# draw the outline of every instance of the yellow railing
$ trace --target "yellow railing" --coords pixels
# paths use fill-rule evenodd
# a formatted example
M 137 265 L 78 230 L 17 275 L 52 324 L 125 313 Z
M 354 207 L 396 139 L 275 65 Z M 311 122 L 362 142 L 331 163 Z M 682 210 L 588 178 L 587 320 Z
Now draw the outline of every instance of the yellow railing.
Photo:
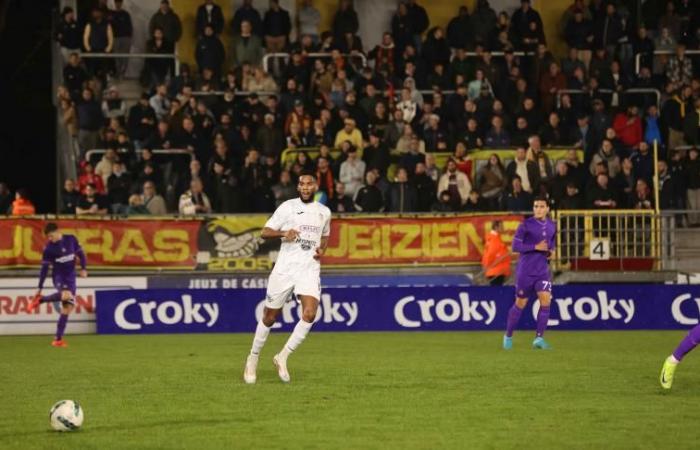
M 557 262 L 563 267 L 578 260 L 603 261 L 631 259 L 650 259 L 654 261 L 654 267 L 657 267 L 661 256 L 661 216 L 653 210 L 561 210 L 553 214 L 558 226 L 557 243 L 558 252 Z

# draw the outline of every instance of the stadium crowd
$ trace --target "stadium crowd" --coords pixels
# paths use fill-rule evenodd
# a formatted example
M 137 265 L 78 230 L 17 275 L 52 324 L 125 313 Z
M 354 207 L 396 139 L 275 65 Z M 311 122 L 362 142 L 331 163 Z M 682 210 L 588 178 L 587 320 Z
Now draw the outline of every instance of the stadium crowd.
M 124 76 L 126 63 L 119 59 L 81 58 L 80 52 L 128 52 L 133 31 L 129 14 L 117 0 L 113 11 L 103 1 L 84 25 L 70 8 L 64 8 L 57 36 L 65 59 L 64 82 L 57 94 L 64 125 L 80 144 L 80 178 L 65 181 L 61 214 L 132 214 L 269 212 L 296 193 L 295 179 L 304 168 L 317 172 L 320 199 L 336 212 L 521 211 L 530 209 L 533 196 L 546 195 L 555 209 L 653 208 L 656 194 L 662 208 L 700 210 L 700 54 L 686 52 L 700 49 L 700 9 L 693 0 L 647 1 L 641 11 L 630 11 L 624 2 L 575 0 L 561 18 L 560 32 L 569 52 L 561 59 L 550 53 L 539 14 L 527 0 L 511 15 L 491 9 L 488 0 L 478 0 L 473 11 L 462 5 L 447 27 L 431 26 L 426 9 L 414 0 L 401 1 L 379 45 L 366 48 L 357 34 L 361 24 L 350 0 L 341 0 L 331 31 L 319 32 L 320 14 L 310 0 L 303 0 L 296 17 L 300 38 L 291 42 L 291 16 L 274 0 L 263 15 L 247 0 L 228 19 L 214 2 L 207 0 L 196 10 L 196 66 L 181 65 L 178 73 L 170 59 L 146 59 L 140 79 L 145 91 L 131 107 L 112 82 Z M 183 33 L 178 13 L 164 0 L 150 21 L 147 52 L 171 54 Z M 265 52 L 289 52 L 289 62 L 276 60 L 268 73 L 261 66 Z M 654 141 L 659 143 L 658 192 L 653 189 Z M 224 27 L 231 27 L 233 38 L 226 53 L 221 37 Z M 162 155 L 159 149 L 183 149 L 182 155 Z M 85 157 L 91 149 L 107 149 L 96 159 Z M 672 50 L 669 55 L 654 55 L 654 50 Z M 314 52 L 328 53 L 329 57 L 311 57 Z M 700 217 L 692 217 L 690 224 L 700 224 Z

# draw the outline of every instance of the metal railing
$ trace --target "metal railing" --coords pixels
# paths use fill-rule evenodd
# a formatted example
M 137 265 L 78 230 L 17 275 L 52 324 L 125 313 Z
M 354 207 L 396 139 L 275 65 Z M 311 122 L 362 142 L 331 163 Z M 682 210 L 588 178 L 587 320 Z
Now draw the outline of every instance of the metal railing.
M 644 55 L 648 55 L 648 53 L 637 53 L 635 56 L 635 74 L 639 74 L 641 66 L 641 57 Z M 658 55 L 671 55 L 675 54 L 675 51 L 667 50 L 654 50 L 652 57 L 656 57 Z M 685 53 L 687 55 L 693 55 L 700 54 L 700 50 L 686 50 Z
M 675 225 L 674 217 L 663 215 L 652 210 L 559 210 L 554 215 L 558 225 L 557 244 L 558 252 L 557 269 L 590 270 L 659 270 L 664 268 L 664 256 L 668 256 L 668 248 L 672 246 L 672 234 L 661 230 Z
M 277 53 L 268 53 L 263 56 L 262 64 L 264 72 L 269 73 L 269 61 L 273 59 L 280 59 L 284 60 L 285 64 L 289 62 L 291 55 L 290 53 L 279 52 Z M 314 52 L 312 53 L 308 53 L 304 55 L 306 58 L 315 59 L 328 59 L 332 57 L 332 53 L 328 52 Z M 367 58 L 363 53 L 340 54 L 342 56 L 350 59 L 355 58 L 360 59 L 362 67 L 367 66 Z

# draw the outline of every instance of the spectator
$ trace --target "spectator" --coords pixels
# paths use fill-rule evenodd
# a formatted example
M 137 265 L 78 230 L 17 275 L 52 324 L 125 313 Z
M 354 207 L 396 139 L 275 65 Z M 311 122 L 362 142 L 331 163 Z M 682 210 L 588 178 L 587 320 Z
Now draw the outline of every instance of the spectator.
M 657 162 L 658 170 L 658 184 L 659 206 L 662 209 L 681 209 L 685 206 L 682 197 L 679 192 L 679 180 L 675 179 L 669 169 L 666 161 L 662 159 Z
M 77 205 L 76 210 L 76 215 L 104 215 L 109 213 L 102 195 L 97 190 L 94 184 L 86 184 L 84 192 Z
M 357 130 L 355 120 L 351 118 L 346 118 L 344 121 L 344 128 L 337 132 L 334 143 L 334 148 L 340 148 L 342 142 L 349 141 L 356 150 L 363 150 L 363 143 L 362 134 L 358 128 Z
M 84 85 L 89 78 L 89 75 L 83 66 L 79 54 L 74 52 L 68 58 L 68 63 L 63 70 L 63 78 L 65 86 L 70 93 L 70 98 L 74 98 L 79 97 Z
M 297 192 L 296 188 L 292 182 L 290 174 L 288 170 L 284 170 L 280 173 L 279 182 L 271 187 L 275 200 L 275 204 L 278 208 L 280 204 L 297 196 Z
M 681 36 L 681 22 L 680 17 L 676 13 L 675 9 L 675 5 L 673 1 L 667 1 L 666 4 L 665 14 L 659 18 L 658 27 L 661 29 L 667 29 L 675 41 L 679 41 Z
M 128 199 L 128 206 L 124 209 L 125 214 L 129 216 L 136 215 L 149 215 L 151 214 L 149 210 L 143 203 L 142 197 L 137 194 L 131 194 Z
M 197 8 L 196 19 L 196 31 L 197 37 L 204 36 L 206 26 L 211 26 L 214 34 L 218 36 L 222 33 L 224 25 L 224 16 L 221 7 L 212 0 L 206 0 Z
M 653 199 L 651 195 L 651 190 L 647 183 L 644 179 L 639 179 L 636 183 L 636 187 L 634 193 L 634 197 L 631 203 L 633 209 L 637 209 L 650 210 L 654 209 L 654 204 Z
M 638 114 L 638 107 L 635 105 L 629 105 L 625 113 L 621 112 L 616 115 L 613 124 L 614 131 L 623 145 L 629 150 L 637 149 L 643 137 L 641 120 Z
M 220 78 L 222 65 L 225 57 L 225 53 L 223 45 L 217 35 L 215 34 L 214 29 L 211 25 L 204 26 L 204 32 L 199 38 L 196 45 L 195 56 L 200 73 L 206 68 L 211 69 L 217 79 Z
M 579 50 L 573 47 L 569 47 L 568 56 L 561 59 L 561 71 L 567 79 L 573 78 L 576 74 L 581 73 L 582 79 L 587 70 L 586 65 L 582 61 L 579 55 Z M 589 53 L 590 56 L 590 50 Z
M 126 104 L 120 97 L 118 89 L 114 86 L 113 86 L 108 89 L 106 98 L 102 100 L 101 108 L 103 117 L 109 120 L 110 119 L 114 118 L 118 119 L 121 124 L 125 123 L 127 111 Z
M 630 158 L 623 158 L 621 165 L 621 169 L 614 181 L 616 190 L 619 192 L 620 207 L 625 208 L 631 208 L 633 205 L 633 199 L 636 183 L 636 178 L 633 169 L 633 165 Z
M 69 178 L 64 181 L 64 186 L 61 193 L 61 206 L 59 210 L 59 214 L 76 214 L 76 207 L 80 198 L 80 194 L 76 188 L 74 180 Z M 3 213 L 9 209 L 0 200 L 0 213 Z M 2 184 L 0 184 L 0 191 L 2 191 Z
M 141 79 L 142 85 L 150 87 L 165 83 L 167 76 L 174 76 L 174 64 L 173 60 L 166 58 L 145 58 Z M 155 27 L 151 34 L 151 39 L 146 42 L 146 53 L 162 55 L 169 55 L 174 53 L 175 47 L 175 43 L 167 38 L 161 27 Z
M 128 11 L 122 9 L 123 4 L 123 0 L 114 0 L 115 9 L 111 11 L 111 17 L 110 21 L 113 29 L 113 34 L 114 38 L 113 49 L 115 53 L 130 53 L 133 33 L 133 27 L 131 17 Z M 129 61 L 128 58 L 119 58 L 115 60 L 116 70 L 116 75 L 121 78 L 125 76 Z
M 297 17 L 299 29 L 299 34 L 302 36 L 310 36 L 314 45 L 319 42 L 319 28 L 321 20 L 321 15 L 318 9 L 313 6 L 312 0 L 302 0 L 301 7 L 299 8 Z
M 427 70 L 432 72 L 433 68 L 439 64 L 445 67 L 449 65 L 451 53 L 449 44 L 445 37 L 443 29 L 439 26 L 433 28 L 429 31 L 422 48 L 422 58 Z M 423 8 L 417 5 L 415 5 L 419 8 Z
M 414 173 L 416 165 L 421 162 L 424 162 L 425 153 L 420 151 L 420 143 L 417 137 L 414 136 L 410 141 L 408 147 L 407 152 L 403 153 L 400 158 L 398 164 L 399 166 L 404 168 L 410 173 Z
M 388 147 L 381 140 L 376 130 L 370 131 L 368 146 L 364 148 L 362 158 L 368 168 L 377 168 L 382 175 L 385 175 L 391 162 L 391 156 Z
M 580 210 L 584 208 L 584 204 L 579 192 L 577 185 L 573 182 L 568 182 L 566 188 L 566 192 L 559 205 L 559 209 L 564 210 Z
M 543 144 L 548 147 L 554 147 L 570 145 L 571 143 L 568 131 L 562 126 L 559 115 L 555 112 L 551 112 L 548 117 L 548 123 L 544 126 L 540 132 L 541 139 Z
M 328 205 L 331 211 L 339 213 L 348 213 L 355 212 L 355 204 L 352 198 L 348 197 L 345 193 L 345 187 L 343 183 L 338 182 L 335 186 L 334 191 L 336 193 L 335 198 L 329 201 Z
M 485 139 L 485 146 L 488 148 L 504 148 L 510 146 L 510 137 L 508 131 L 503 126 L 503 119 L 499 116 L 493 116 L 491 120 L 492 128 L 487 133 Z
M 521 7 L 514 12 L 511 18 L 511 28 L 515 42 L 515 45 L 521 48 L 529 43 L 525 40 L 530 37 L 530 33 L 534 23 L 534 27 L 541 32 L 543 28 L 542 20 L 538 12 L 531 7 L 530 0 L 521 0 Z
M 452 212 L 458 211 L 454 205 L 459 204 L 459 201 L 453 201 L 452 197 L 449 191 L 444 191 L 439 193 L 436 202 L 431 206 L 431 211 L 443 213 Z
M 467 175 L 462 172 L 457 170 L 457 162 L 452 158 L 447 161 L 445 172 L 439 180 L 437 191 L 441 193 L 446 190 L 450 193 L 452 200 L 456 203 L 453 205 L 455 209 L 459 208 L 465 204 L 472 188 L 471 184 Z
M 459 6 L 458 15 L 451 19 L 447 28 L 447 39 L 450 47 L 456 49 L 463 49 L 473 45 L 474 37 L 471 32 L 469 11 L 466 5 Z
M 264 124 L 258 130 L 256 134 L 257 147 L 261 150 L 262 154 L 277 157 L 280 155 L 285 146 L 285 138 L 282 130 L 275 123 L 275 119 L 273 115 L 268 113 L 264 117 Z
M 108 199 L 111 206 L 112 213 L 117 214 L 125 214 L 129 202 L 129 198 L 131 191 L 132 180 L 130 174 L 128 174 L 123 163 L 117 160 L 116 159 L 112 165 L 112 172 L 107 179 L 107 185 Z
M 587 191 L 587 207 L 593 209 L 615 209 L 617 206 L 617 195 L 609 185 L 609 178 L 606 172 L 602 172 L 597 175 L 593 184 Z
M 212 212 L 211 204 L 209 198 L 203 191 L 203 185 L 201 179 L 193 179 L 190 184 L 190 189 L 180 196 L 178 210 L 181 215 L 187 215 L 208 214 Z
M 534 192 L 539 192 L 542 185 L 546 185 L 553 178 L 554 174 L 552 165 L 550 159 L 542 149 L 539 137 L 540 136 L 534 135 L 528 139 L 529 147 L 527 151 L 528 160 L 534 162 L 536 165 L 528 165 L 528 176 Z
M 351 0 L 341 0 L 339 8 L 334 17 L 332 27 L 335 41 L 339 43 L 347 33 L 354 35 L 358 32 L 359 28 L 358 16 L 352 5 Z
M 232 29 L 234 35 L 241 32 L 243 22 L 248 22 L 250 28 L 249 32 L 259 37 L 262 37 L 262 20 L 260 14 L 252 5 L 252 0 L 243 0 L 242 4 L 236 11 L 232 20 Z
M 633 52 L 635 56 L 640 54 L 640 67 L 645 67 L 651 70 L 653 67 L 653 59 L 655 47 L 654 48 L 654 43 L 648 35 L 647 28 L 643 25 L 638 28 L 636 36 L 633 38 L 632 42 Z
M 400 166 L 397 171 L 396 181 L 391 186 L 387 210 L 391 212 L 397 212 L 402 213 L 417 211 L 417 194 L 414 186 L 408 182 L 408 173 L 406 169 Z
M 250 92 L 254 92 L 261 96 L 266 101 L 270 99 L 265 94 L 278 91 L 278 88 L 273 78 L 260 67 L 256 67 L 253 71 L 253 76 L 244 81 L 244 89 Z
M 488 206 L 481 196 L 478 190 L 474 189 L 470 192 L 467 201 L 464 206 L 464 211 L 469 212 L 484 212 L 489 210 Z
M 354 146 L 350 146 L 347 155 L 347 160 L 342 163 L 340 167 L 339 180 L 345 185 L 346 195 L 353 198 L 358 190 L 362 185 L 366 168 L 364 161 L 358 159 L 357 154 L 357 150 Z
M 155 113 L 156 117 L 159 121 L 165 118 L 169 114 L 171 102 L 167 95 L 167 88 L 166 84 L 159 84 L 156 89 L 155 93 L 149 100 L 149 104 Z
M 66 6 L 61 10 L 61 19 L 58 24 L 56 29 L 55 38 L 61 48 L 61 52 L 64 65 L 68 62 L 71 54 L 79 52 L 82 44 L 82 38 L 73 8 Z
M 333 171 L 330 165 L 329 156 L 323 156 L 323 150 L 317 160 L 317 169 L 316 176 L 319 192 L 324 192 L 331 203 L 336 198 L 335 191 L 335 183 Z M 322 145 L 321 149 L 327 149 L 328 147 Z
M 615 154 L 612 142 L 608 139 L 604 139 L 598 152 L 593 157 L 590 166 L 591 175 L 596 176 L 596 167 L 599 163 L 604 162 L 608 169 L 609 177 L 613 179 L 620 173 L 621 165 L 619 156 Z
M 503 222 L 499 220 L 495 220 L 492 224 L 492 228 L 487 236 L 481 263 L 484 274 L 487 278 L 491 286 L 502 286 L 511 273 L 511 258 L 508 249 L 501 239 L 501 235 L 504 231 Z
M 556 163 L 556 174 L 552 180 L 549 191 L 552 203 L 558 208 L 561 201 L 566 194 L 566 186 L 570 183 L 575 181 L 569 173 L 569 167 L 565 161 L 561 160 Z
M 508 184 L 506 171 L 498 155 L 494 153 L 489 158 L 488 162 L 480 169 L 476 177 L 476 184 L 482 199 L 489 210 L 497 210 L 504 191 Z
M 535 173 L 537 169 L 536 163 L 527 158 L 527 150 L 523 147 L 518 147 L 516 150 L 516 154 L 514 159 L 508 166 L 506 172 L 508 176 L 508 179 L 512 181 L 515 176 L 518 176 L 522 190 L 532 194 L 533 188 L 529 174 L 531 173 Z
M 516 175 L 511 179 L 511 187 L 508 193 L 503 198 L 503 209 L 507 211 L 517 212 L 528 211 L 532 209 L 533 200 L 532 199 L 532 195 L 528 192 L 524 190 L 520 176 Z
M 688 152 L 688 160 L 685 168 L 687 183 L 687 193 L 688 209 L 695 211 L 700 210 L 700 151 L 697 147 L 693 147 Z M 688 222 L 691 227 L 696 227 L 700 225 L 700 214 L 694 213 L 688 215 Z
M 250 20 L 243 20 L 240 25 L 236 30 L 240 30 L 235 33 L 231 47 L 233 55 L 233 64 L 236 66 L 241 66 L 247 63 L 253 66 L 258 66 L 261 64 L 263 55 L 262 41 L 258 35 L 254 33 Z M 245 0 L 244 5 L 250 2 L 250 0 Z M 237 20 L 234 16 L 234 22 Z
M 116 152 L 113 148 L 108 148 L 101 159 L 97 164 L 94 169 L 94 173 L 102 178 L 102 182 L 103 186 L 107 186 L 107 179 L 111 176 L 113 172 L 112 168 L 114 164 L 118 159 Z
M 609 55 L 613 55 L 618 44 L 624 36 L 624 26 L 621 19 L 616 11 L 615 3 L 608 3 L 606 7 L 606 11 L 605 15 L 595 20 L 593 29 L 594 31 L 594 46 L 600 48 L 604 48 Z
M 111 53 L 113 48 L 113 41 L 114 39 L 112 27 L 103 15 L 102 10 L 96 8 L 92 10 L 91 19 L 85 26 L 83 37 L 83 47 L 87 53 Z M 97 58 L 88 58 L 87 64 L 89 72 L 103 79 L 112 71 L 113 63 L 112 59 L 96 57 Z
M 583 62 L 585 70 L 587 71 L 591 60 L 592 52 L 592 46 L 594 39 L 594 32 L 593 25 L 590 19 L 585 17 L 585 10 L 577 8 L 574 12 L 572 19 L 567 22 L 564 32 L 566 42 L 570 49 L 576 49 L 576 55 Z
M 162 30 L 163 37 L 167 42 L 175 44 L 180 40 L 182 33 L 182 28 L 180 18 L 171 8 L 168 0 L 161 0 L 159 9 L 151 18 L 149 24 L 149 34 L 153 36 L 156 29 L 158 28 Z
M 362 212 L 379 212 L 384 210 L 384 200 L 381 191 L 376 185 L 377 176 L 374 171 L 369 171 L 365 176 L 365 184 L 359 188 L 354 198 L 354 204 L 355 210 Z
M 96 148 L 99 137 L 99 130 L 102 125 L 103 119 L 100 104 L 94 98 L 93 90 L 86 88 L 82 92 L 82 96 L 81 100 L 77 105 L 76 111 L 78 116 L 78 141 L 82 156 L 89 150 Z
M 142 203 L 147 209 L 151 215 L 158 216 L 164 216 L 167 212 L 165 201 L 162 196 L 157 193 L 156 186 L 153 181 L 146 181 L 143 185 Z
M 686 115 L 690 112 L 691 106 L 690 106 L 692 91 L 691 86 L 685 86 L 680 89 L 669 99 L 664 102 L 661 113 L 661 120 L 664 130 L 668 137 L 668 149 L 672 150 L 679 146 L 685 145 L 683 126 Z
M 682 88 L 682 86 L 690 84 L 693 76 L 693 68 L 691 59 L 685 55 L 686 47 L 684 43 L 679 43 L 675 49 L 675 55 L 670 58 L 665 69 L 665 74 L 668 81 L 672 83 L 677 88 Z
M 694 99 L 693 103 L 693 107 L 691 111 L 686 110 L 686 114 L 683 123 L 683 128 L 685 141 L 690 145 L 696 146 L 700 145 L 700 97 Z
M 140 149 L 143 141 L 149 137 L 155 126 L 156 122 L 156 114 L 154 110 L 150 105 L 150 100 L 148 94 L 143 93 L 139 99 L 138 103 L 131 107 L 129 110 L 127 125 L 127 129 L 136 149 Z
M 658 145 L 663 146 L 663 141 L 660 128 L 659 119 L 658 109 L 656 105 L 650 105 L 647 110 L 647 114 L 645 118 L 644 135 L 644 139 L 648 144 L 653 145 L 654 142 L 658 142 Z
M 425 163 L 418 163 L 415 168 L 415 171 L 411 181 L 416 193 L 416 202 L 415 211 L 421 212 L 425 212 L 429 211 L 431 206 L 435 200 L 437 184 L 427 173 Z
M 548 72 L 542 75 L 539 83 L 540 97 L 542 103 L 542 107 L 545 113 L 551 112 L 555 106 L 555 100 L 559 91 L 566 88 L 566 78 L 561 72 L 557 63 L 554 62 L 550 64 Z
M 61 119 L 67 130 L 69 135 L 73 138 L 77 139 L 78 135 L 78 125 L 77 114 L 76 109 L 74 104 L 71 100 L 67 99 L 63 99 L 60 101 L 61 111 Z
M 36 213 L 35 207 L 29 198 L 27 190 L 23 188 L 21 188 L 16 191 L 15 195 L 15 199 L 12 203 L 11 212 L 12 216 L 32 215 Z
M 290 31 L 291 31 L 291 20 L 288 12 L 279 6 L 279 0 L 270 0 L 269 4 L 270 6 L 264 17 L 263 24 L 263 30 L 267 51 L 273 53 L 283 51 L 287 45 Z

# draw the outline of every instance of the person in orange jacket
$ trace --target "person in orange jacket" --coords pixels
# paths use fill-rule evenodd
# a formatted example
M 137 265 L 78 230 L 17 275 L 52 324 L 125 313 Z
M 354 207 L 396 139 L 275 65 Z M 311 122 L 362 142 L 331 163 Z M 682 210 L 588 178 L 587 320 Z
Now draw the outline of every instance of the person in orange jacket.
M 500 235 L 503 231 L 503 223 L 497 219 L 492 225 L 492 229 L 486 237 L 486 242 L 482 259 L 482 265 L 485 275 L 488 279 L 491 286 L 499 286 L 503 285 L 506 279 L 511 273 L 511 256 L 507 247 L 503 242 Z
M 35 207 L 29 199 L 26 190 L 21 188 L 17 190 L 15 195 L 15 199 L 12 205 L 12 215 L 31 215 L 35 214 Z

